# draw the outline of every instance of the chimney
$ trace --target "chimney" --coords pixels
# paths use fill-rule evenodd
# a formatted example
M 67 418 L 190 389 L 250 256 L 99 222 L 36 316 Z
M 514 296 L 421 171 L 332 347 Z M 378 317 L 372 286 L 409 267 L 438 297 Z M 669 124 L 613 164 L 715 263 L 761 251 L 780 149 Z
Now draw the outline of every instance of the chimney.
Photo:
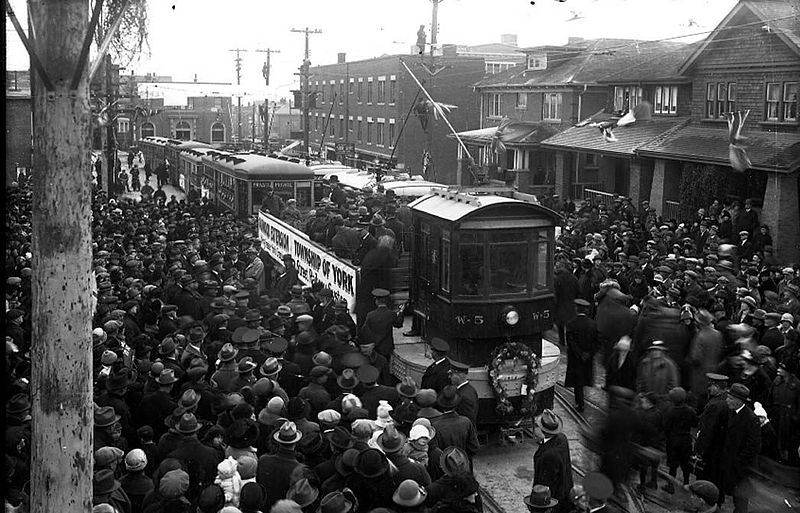
M 443 57 L 456 57 L 458 54 L 458 49 L 457 45 L 453 44 L 442 44 L 442 53 Z
M 569 36 L 567 45 L 574 45 L 579 44 L 584 42 L 584 38 L 582 37 L 570 37 Z
M 501 42 L 502 44 L 506 44 L 512 46 L 518 46 L 517 39 L 517 34 L 502 34 L 501 37 Z
M 337 63 L 340 64 L 344 64 L 346 61 L 346 53 L 342 52 L 338 53 L 337 54 Z

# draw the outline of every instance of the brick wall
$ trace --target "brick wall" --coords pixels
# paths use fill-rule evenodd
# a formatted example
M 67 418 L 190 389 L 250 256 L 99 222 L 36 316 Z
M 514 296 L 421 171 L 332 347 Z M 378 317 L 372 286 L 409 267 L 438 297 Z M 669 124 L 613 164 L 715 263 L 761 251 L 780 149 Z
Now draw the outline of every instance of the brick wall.
M 31 168 L 31 117 L 32 107 L 30 97 L 22 98 L 6 97 L 5 127 L 5 157 L 6 185 L 16 179 L 16 166 Z

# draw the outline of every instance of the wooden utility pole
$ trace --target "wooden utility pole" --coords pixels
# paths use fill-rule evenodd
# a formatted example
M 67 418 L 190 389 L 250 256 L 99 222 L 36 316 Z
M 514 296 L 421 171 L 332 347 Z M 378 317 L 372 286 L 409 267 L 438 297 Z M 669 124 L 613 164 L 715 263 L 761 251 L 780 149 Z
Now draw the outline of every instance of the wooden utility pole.
M 270 57 L 272 53 L 281 53 L 277 50 L 268 48 L 266 49 L 256 49 L 255 52 L 266 53 L 266 61 L 262 68 L 262 74 L 265 80 L 265 85 L 269 87 L 269 81 L 271 69 L 271 61 Z M 263 137 L 263 142 L 265 153 L 269 153 L 269 147 L 268 142 L 269 138 L 268 127 L 269 124 L 268 119 L 269 98 L 265 96 L 265 101 L 263 111 L 264 114 L 263 123 L 264 132 Z
M 27 35 L 22 29 L 8 1 L 5 10 L 31 58 L 32 103 L 34 116 L 33 139 L 34 144 L 32 214 L 32 281 L 31 412 L 32 418 L 30 512 L 37 513 L 60 511 L 92 511 L 93 440 L 93 411 L 91 329 L 95 303 L 93 291 L 91 215 L 90 132 L 89 81 L 100 65 L 127 7 L 127 1 L 122 2 L 116 18 L 98 49 L 95 61 L 89 66 L 89 51 L 103 3 L 86 0 L 42 0 L 28 3 L 31 31 Z
M 241 110 L 241 91 L 238 91 L 237 98 L 237 107 L 238 117 L 237 122 L 238 126 L 237 131 L 237 147 L 242 144 L 242 133 Z M 227 51 L 236 52 L 236 58 L 234 59 L 237 79 L 237 86 L 240 86 L 241 70 L 241 60 L 240 53 L 248 51 L 245 49 L 236 48 Z
M 304 142 L 304 147 L 306 154 L 306 164 L 310 163 L 309 126 L 309 100 L 310 90 L 309 86 L 310 70 L 309 49 L 309 34 L 319 34 L 323 32 L 317 29 L 311 30 L 307 27 L 304 29 L 291 29 L 291 32 L 305 33 L 305 46 L 304 61 L 300 68 L 301 82 L 301 94 L 303 114 Z

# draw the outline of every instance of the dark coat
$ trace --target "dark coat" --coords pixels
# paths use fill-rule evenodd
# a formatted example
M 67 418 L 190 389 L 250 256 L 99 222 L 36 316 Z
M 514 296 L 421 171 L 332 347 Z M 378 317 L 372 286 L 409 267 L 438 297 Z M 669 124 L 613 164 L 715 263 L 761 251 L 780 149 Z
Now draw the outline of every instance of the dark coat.
M 394 387 L 390 387 L 382 385 L 377 385 L 375 386 L 364 390 L 358 395 L 362 402 L 363 408 L 367 410 L 369 414 L 369 418 L 376 418 L 378 405 L 380 400 L 385 400 L 393 406 L 397 405 L 399 401 L 399 395 Z
M 702 457 L 705 464 L 701 479 L 709 480 L 719 487 L 722 485 L 722 472 L 721 463 L 723 447 L 728 419 L 728 408 L 723 394 L 709 400 L 699 418 L 699 427 L 695 447 L 695 453 Z
M 411 479 L 421 486 L 425 487 L 429 486 L 431 482 L 431 478 L 424 465 L 409 459 L 408 457 L 399 453 L 386 455 L 390 462 L 394 464 L 397 470 L 392 477 L 398 484 L 407 479 Z
M 608 355 L 616 342 L 624 335 L 631 335 L 636 325 L 636 316 L 622 301 L 625 296 L 620 297 L 620 293 L 614 289 L 614 293 L 609 292 L 598 302 L 596 317 L 597 323 L 598 339 L 604 355 Z
M 698 417 L 695 409 L 686 405 L 681 406 L 672 406 L 668 408 L 664 416 L 664 429 L 666 441 L 666 449 L 668 466 L 677 465 L 683 462 L 687 463 L 692 451 L 692 438 L 690 430 L 698 424 Z
M 388 359 L 391 355 L 394 349 L 393 327 L 402 327 L 403 317 L 399 316 L 385 305 L 381 305 L 371 311 L 367 314 L 361 329 L 360 334 L 364 342 L 371 342 L 375 343 L 375 351 Z
M 285 498 L 287 492 L 290 486 L 290 477 L 293 470 L 300 464 L 293 449 L 281 445 L 275 455 L 265 455 L 260 457 L 258 463 L 256 477 L 256 481 L 266 488 L 267 494 L 265 505 L 265 509 L 269 510 L 276 501 Z
M 450 369 L 450 363 L 449 359 L 445 358 L 439 363 L 433 363 L 427 367 L 422 377 L 420 385 L 422 389 L 434 389 L 438 394 L 446 386 L 452 383 L 451 382 L 448 373 Z
M 567 352 L 567 365 L 565 381 L 565 386 L 572 387 L 591 386 L 593 373 L 593 357 L 599 347 L 597 327 L 595 321 L 586 315 L 580 315 L 567 324 L 566 330 Z
M 634 390 L 636 382 L 636 366 L 631 352 L 628 352 L 626 357 L 621 366 L 619 363 L 621 355 L 619 350 L 614 350 L 606 361 L 605 365 L 606 373 L 606 387 L 618 386 Z
M 455 410 L 458 414 L 468 418 L 472 423 L 473 425 L 477 427 L 478 403 L 478 394 L 474 387 L 468 382 L 467 382 L 457 388 L 460 395 L 460 400 Z
M 203 315 L 201 301 L 201 296 L 195 292 L 181 288 L 176 294 L 173 300 L 173 304 L 177 306 L 177 315 L 179 316 L 188 315 L 198 321 L 203 319 Z
M 153 429 L 155 434 L 154 439 L 158 439 L 160 435 L 166 432 L 165 419 L 172 414 L 177 405 L 170 395 L 159 391 L 156 391 L 143 397 L 138 410 L 134 418 L 134 422 L 137 428 L 149 424 Z
M 449 411 L 431 420 L 431 424 L 435 428 L 437 433 L 434 439 L 442 450 L 450 446 L 455 446 L 460 448 L 465 451 L 470 458 L 476 454 L 479 449 L 479 445 L 476 428 L 469 419 L 458 414 L 454 411 Z
M 758 420 L 754 413 L 745 405 L 738 413 L 732 412 L 729 417 L 720 461 L 723 473 L 723 489 L 726 494 L 746 497 L 751 496 L 753 492 L 752 487 L 746 479 L 750 473 L 749 467 L 755 464 L 756 458 L 760 451 L 761 445 L 761 433 Z
M 555 273 L 554 282 L 555 306 L 556 310 L 554 320 L 558 324 L 565 324 L 575 318 L 576 312 L 574 301 L 577 297 L 579 291 L 578 280 L 572 272 L 566 270 Z
M 200 491 L 208 485 L 213 484 L 217 471 L 217 465 L 221 460 L 214 449 L 201 443 L 196 436 L 192 435 L 183 438 L 175 450 L 170 453 L 168 457 L 177 459 L 183 463 L 184 467 L 189 475 L 189 488 L 186 494 L 187 497 L 197 497 Z
M 562 433 L 554 436 L 546 442 L 540 445 L 534 454 L 534 476 L 533 485 L 544 485 L 549 487 L 553 498 L 559 501 L 556 512 L 567 512 L 571 506 L 571 502 L 568 497 L 573 484 L 572 470 L 568 440 L 565 435 Z

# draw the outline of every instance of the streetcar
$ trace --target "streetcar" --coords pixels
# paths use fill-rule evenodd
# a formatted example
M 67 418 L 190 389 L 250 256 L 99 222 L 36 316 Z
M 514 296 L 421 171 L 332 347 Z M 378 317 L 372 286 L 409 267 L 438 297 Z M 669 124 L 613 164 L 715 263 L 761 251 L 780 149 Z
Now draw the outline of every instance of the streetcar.
M 413 200 L 431 193 L 435 190 L 446 190 L 449 186 L 426 180 L 420 175 L 410 176 L 404 173 L 392 173 L 379 178 L 374 171 L 363 170 L 350 168 L 330 169 L 323 177 L 323 182 L 328 186 L 334 176 L 343 189 L 356 192 L 360 192 L 366 189 L 373 189 L 381 186 L 385 192 L 393 191 L 396 196 L 409 200 Z
M 212 148 L 211 145 L 200 141 L 190 140 L 182 140 L 156 136 L 143 137 L 139 142 L 139 146 L 143 154 L 145 160 L 150 166 L 153 171 L 165 160 L 169 162 L 170 168 L 169 183 L 179 187 L 183 190 L 187 192 L 186 176 L 181 173 L 180 155 L 182 151 L 201 148 Z
M 543 333 L 553 326 L 553 263 L 556 225 L 561 221 L 559 214 L 540 205 L 533 196 L 516 192 L 508 187 L 482 187 L 437 189 L 409 204 L 412 216 L 414 242 L 406 269 L 393 269 L 391 291 L 395 303 L 402 303 L 406 290 L 415 315 L 421 318 L 422 337 L 395 336 L 395 350 L 390 362 L 391 372 L 398 380 L 410 375 L 419 384 L 426 369 L 432 362 L 428 348 L 431 338 L 440 337 L 450 344 L 450 358 L 470 365 L 469 380 L 479 394 L 479 422 L 504 428 L 552 405 L 560 352 L 558 347 L 543 338 Z M 332 290 L 335 298 L 346 301 L 353 312 L 360 278 L 360 268 L 276 217 L 261 211 L 258 223 L 262 247 L 278 263 L 286 252 L 294 256 L 300 278 L 307 286 L 319 281 Z
M 315 174 L 305 165 L 252 153 L 234 153 L 213 149 L 204 152 L 200 157 L 202 163 L 201 188 L 207 190 L 206 196 L 213 200 L 216 205 L 226 208 L 238 216 L 247 217 L 258 213 L 268 188 L 272 188 L 275 194 L 282 197 L 285 201 L 292 198 L 296 199 L 298 208 L 310 208 L 314 201 L 313 180 Z M 186 159 L 190 158 L 187 153 Z
M 179 182 L 188 196 L 193 192 L 197 194 L 197 196 L 206 198 L 210 197 L 211 188 L 213 187 L 213 174 L 210 180 L 205 179 L 202 157 L 214 148 L 197 147 L 183 150 L 179 156 Z
M 471 366 L 467 377 L 480 396 L 478 417 L 483 424 L 510 424 L 552 405 L 560 352 L 558 347 L 543 338 L 543 333 L 552 328 L 554 308 L 553 265 L 556 226 L 562 220 L 559 214 L 539 204 L 535 197 L 506 187 L 477 186 L 435 191 L 410 203 L 414 235 L 410 277 L 410 299 L 414 312 L 421 320 L 422 338 L 429 341 L 435 337 L 443 339 L 451 346 L 448 358 Z M 391 370 L 397 376 L 411 375 L 419 380 L 431 361 L 424 349 L 410 344 L 397 344 Z

